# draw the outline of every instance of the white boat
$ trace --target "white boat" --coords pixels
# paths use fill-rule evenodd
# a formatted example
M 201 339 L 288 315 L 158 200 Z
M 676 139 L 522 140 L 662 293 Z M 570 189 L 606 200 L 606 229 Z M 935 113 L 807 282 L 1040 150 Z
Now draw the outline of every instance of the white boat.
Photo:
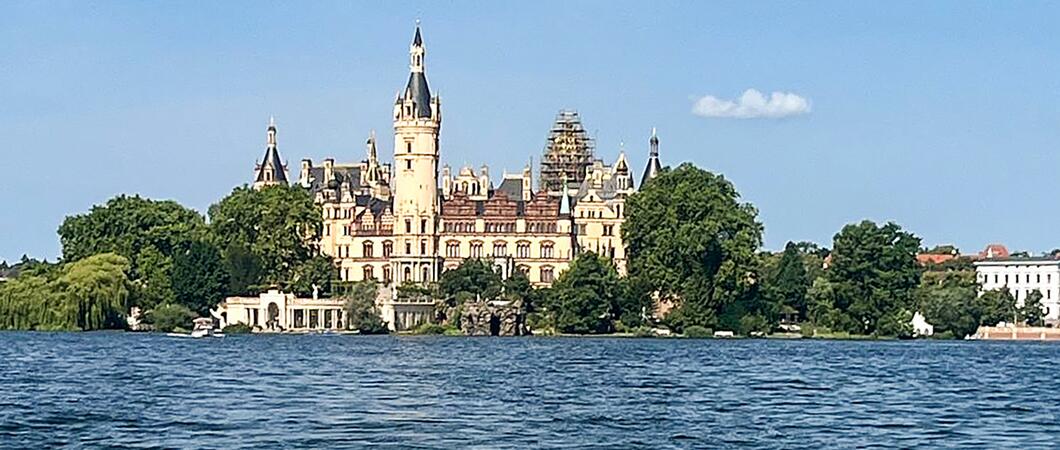
M 224 337 L 223 333 L 214 331 L 212 320 L 208 318 L 198 318 L 193 321 L 194 325 L 193 329 L 190 334 L 172 333 L 165 334 L 170 337 L 193 338 L 218 337 Z

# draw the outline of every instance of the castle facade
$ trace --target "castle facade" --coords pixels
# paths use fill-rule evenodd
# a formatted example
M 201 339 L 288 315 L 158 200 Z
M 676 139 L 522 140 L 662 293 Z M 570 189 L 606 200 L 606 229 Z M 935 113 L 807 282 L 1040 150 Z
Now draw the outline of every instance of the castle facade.
M 620 272 L 626 271 L 626 257 L 621 237 L 625 199 L 635 191 L 634 177 L 623 150 L 611 165 L 595 157 L 593 142 L 575 111 L 560 111 L 549 134 L 535 184 L 531 164 L 514 174 L 504 173 L 496 185 L 485 165 L 479 169 L 439 167 L 442 106 L 439 97 L 432 95 L 427 82 L 423 39 L 418 25 L 410 47 L 409 79 L 393 105 L 394 148 L 393 164 L 379 161 L 375 133 L 366 140 L 367 159 L 352 163 L 339 163 L 329 158 L 316 165 L 308 159 L 301 160 L 297 184 L 309 190 L 322 209 L 324 228 L 319 243 L 320 252 L 335 258 L 341 280 L 354 281 L 373 279 L 388 287 L 380 305 L 384 318 L 397 330 L 414 327 L 430 319 L 431 307 L 422 301 L 399 299 L 393 287 L 406 283 L 436 282 L 443 271 L 456 267 L 467 257 L 491 261 L 504 278 L 517 270 L 524 273 L 534 286 L 549 286 L 580 251 L 591 251 L 611 258 Z M 255 169 L 254 188 L 288 183 L 286 168 L 278 154 L 275 123 L 269 123 L 265 158 Z M 652 131 L 648 164 L 639 185 L 659 174 L 658 139 Z

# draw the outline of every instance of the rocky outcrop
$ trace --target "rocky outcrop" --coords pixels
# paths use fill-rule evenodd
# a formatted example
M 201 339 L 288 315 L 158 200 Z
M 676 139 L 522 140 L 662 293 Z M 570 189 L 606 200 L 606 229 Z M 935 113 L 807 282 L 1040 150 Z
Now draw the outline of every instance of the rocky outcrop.
M 468 336 L 521 336 L 529 334 L 525 321 L 525 309 L 520 301 L 480 301 L 467 301 L 461 307 L 459 328 Z

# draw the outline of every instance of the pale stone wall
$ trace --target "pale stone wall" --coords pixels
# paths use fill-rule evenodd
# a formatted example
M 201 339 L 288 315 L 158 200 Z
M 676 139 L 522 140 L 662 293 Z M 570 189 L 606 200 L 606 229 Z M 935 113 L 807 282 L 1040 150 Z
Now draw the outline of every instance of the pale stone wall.
M 249 325 L 257 331 L 266 331 L 279 332 L 284 331 L 341 330 L 345 329 L 345 316 L 343 308 L 344 303 L 341 299 L 321 298 L 298 298 L 294 295 L 276 290 L 270 290 L 255 297 L 228 297 L 210 313 L 220 321 L 221 330 L 230 324 L 242 323 Z

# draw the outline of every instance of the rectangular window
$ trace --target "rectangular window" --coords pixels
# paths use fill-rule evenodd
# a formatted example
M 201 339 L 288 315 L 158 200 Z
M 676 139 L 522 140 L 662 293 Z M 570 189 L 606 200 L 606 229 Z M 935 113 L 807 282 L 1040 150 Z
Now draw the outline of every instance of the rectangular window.
M 408 170 L 412 170 L 412 161 L 410 160 L 406 160 L 406 169 Z
M 410 219 L 406 219 L 405 222 L 405 229 L 406 233 L 411 233 L 411 221 Z
M 423 219 L 425 220 L 421 220 L 421 224 L 420 231 L 421 234 L 426 234 L 427 232 L 427 220 Z

